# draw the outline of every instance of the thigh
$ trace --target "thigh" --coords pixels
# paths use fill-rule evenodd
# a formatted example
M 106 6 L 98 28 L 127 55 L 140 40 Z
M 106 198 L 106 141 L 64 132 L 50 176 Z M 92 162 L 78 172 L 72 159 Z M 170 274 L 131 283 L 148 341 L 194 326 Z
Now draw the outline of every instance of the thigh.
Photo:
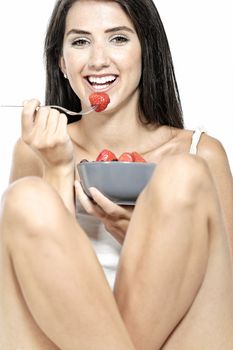
M 113 296 L 89 240 L 74 218 L 69 212 L 56 192 L 50 186 L 39 179 L 31 178 L 22 180 L 12 185 L 5 196 L 1 219 L 2 257 L 2 282 L 4 286 L 1 296 L 1 302 L 4 307 L 1 317 L 4 322 L 4 337 L 7 345 L 4 349 L 11 350 L 17 347 L 36 350 L 43 349 L 50 350 L 71 348 L 80 349 L 111 349 L 134 349 L 120 316 Z M 104 346 L 102 340 L 102 335 L 106 333 Z
M 50 197 L 50 188 L 44 185 L 39 178 L 28 178 L 16 182 L 9 186 L 2 199 L 0 229 L 0 267 L 1 271 L 0 276 L 0 340 L 1 338 L 0 347 L 6 350 L 20 349 L 47 350 L 58 350 L 58 348 L 46 335 L 38 325 L 31 313 L 30 307 L 24 293 L 24 286 L 27 290 L 27 284 L 31 284 L 31 280 L 28 274 L 27 269 L 31 263 L 27 260 L 25 269 L 22 259 L 25 258 L 23 247 L 29 235 L 33 236 L 33 232 L 29 228 L 38 229 L 40 220 L 38 215 L 42 215 L 44 209 L 46 211 L 45 202 L 42 206 L 43 197 Z M 19 277 L 22 271 L 24 275 L 24 282 L 19 284 Z M 33 248 L 33 253 L 38 262 L 41 261 Z M 41 274 L 45 270 L 41 265 Z M 34 290 L 39 289 L 35 285 Z M 50 202 L 47 198 L 46 203 Z M 44 216 L 44 225 L 46 220 Z M 54 201 L 56 202 L 55 196 Z
M 230 323 L 232 303 L 232 284 L 229 251 L 213 182 L 205 163 L 198 158 L 191 156 L 173 157 L 164 162 L 159 166 L 150 183 L 138 200 L 126 237 L 119 266 L 115 287 L 115 295 L 124 320 L 135 343 L 141 344 L 141 349 L 160 349 L 171 334 L 175 334 L 178 326 L 184 323 L 197 300 L 209 297 L 211 307 L 218 304 L 216 312 L 220 324 L 226 324 L 223 314 L 228 309 L 227 323 Z M 195 311 L 198 323 L 204 316 L 209 317 L 205 303 Z M 221 293 L 226 290 L 230 293 L 224 301 L 225 308 L 219 307 L 222 303 Z M 183 341 L 188 338 L 194 340 L 195 334 L 189 336 L 183 335 Z M 219 265 L 224 278 L 219 276 Z M 216 324 L 211 331 L 219 329 Z M 219 286 L 219 277 L 223 284 Z

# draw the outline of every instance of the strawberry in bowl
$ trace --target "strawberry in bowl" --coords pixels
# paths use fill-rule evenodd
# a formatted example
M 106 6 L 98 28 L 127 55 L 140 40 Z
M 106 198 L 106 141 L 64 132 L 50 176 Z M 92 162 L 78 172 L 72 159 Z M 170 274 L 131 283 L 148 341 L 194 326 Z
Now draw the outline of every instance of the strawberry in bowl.
M 81 161 L 77 166 L 78 171 L 81 183 L 85 193 L 91 198 L 91 194 L 89 190 L 90 187 L 95 187 L 104 194 L 107 198 L 120 205 L 134 205 L 139 195 L 149 181 L 156 167 L 156 164 L 147 162 L 138 152 L 125 152 L 118 157 L 110 150 L 105 149 L 100 152 L 95 161 Z

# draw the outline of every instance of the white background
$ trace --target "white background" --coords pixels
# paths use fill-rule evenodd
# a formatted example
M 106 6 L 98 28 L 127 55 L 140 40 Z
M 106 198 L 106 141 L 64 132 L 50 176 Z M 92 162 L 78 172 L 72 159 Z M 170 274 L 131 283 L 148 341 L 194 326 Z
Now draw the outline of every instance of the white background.
M 231 167 L 233 170 L 233 125 L 232 121 L 233 109 L 233 41 L 232 0 L 162 0 L 155 0 L 167 33 L 173 57 L 176 74 L 181 96 L 186 128 L 194 128 L 201 125 L 205 127 L 210 135 L 220 139 L 227 152 Z M 35 97 L 44 102 L 44 85 L 43 44 L 46 27 L 55 1 L 51 0 L 42 1 L 34 0 L 13 0 L 0 4 L 0 43 L 1 47 L 0 62 L 0 104 L 19 104 L 25 99 Z M 0 108 L 1 125 L 0 130 L 0 195 L 7 185 L 10 168 L 12 149 L 16 140 L 20 135 L 20 109 L 6 109 Z

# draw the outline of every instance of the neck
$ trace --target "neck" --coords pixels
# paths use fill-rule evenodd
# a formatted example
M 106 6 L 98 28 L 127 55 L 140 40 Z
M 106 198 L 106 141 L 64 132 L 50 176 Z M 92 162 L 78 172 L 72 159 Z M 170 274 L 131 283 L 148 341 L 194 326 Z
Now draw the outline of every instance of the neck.
M 93 117 L 88 120 L 87 119 L 82 123 L 80 123 L 80 130 L 85 140 L 85 146 L 90 150 L 93 148 L 100 150 L 104 148 L 108 148 L 116 151 L 122 148 L 127 148 L 135 143 L 140 132 L 141 128 L 136 118 L 130 117 L 124 118 L 125 113 L 122 112 L 114 114 L 109 114 L 103 117 L 98 115 Z
M 90 114 L 82 119 L 78 124 L 77 133 L 75 139 L 78 140 L 78 144 L 89 154 L 97 154 L 104 148 L 110 149 L 118 155 L 124 152 L 137 150 L 140 151 L 140 145 L 145 144 L 146 136 L 148 133 L 149 128 L 140 122 L 136 103 L 132 106 L 124 106 L 119 110 L 103 114 L 99 113 Z

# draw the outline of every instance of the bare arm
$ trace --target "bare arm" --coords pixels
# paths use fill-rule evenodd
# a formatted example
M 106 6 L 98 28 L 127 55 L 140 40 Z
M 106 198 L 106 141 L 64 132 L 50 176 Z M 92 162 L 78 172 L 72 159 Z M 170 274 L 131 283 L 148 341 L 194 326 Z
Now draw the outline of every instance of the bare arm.
M 217 140 L 207 135 L 203 135 L 200 143 L 199 150 L 198 154 L 206 160 L 207 162 L 213 177 L 217 191 L 222 211 L 224 221 L 227 233 L 230 241 L 232 256 L 233 256 L 233 181 L 228 159 L 224 148 L 221 143 Z
M 55 188 L 63 200 L 64 203 L 71 213 L 75 214 L 74 193 L 74 164 L 73 146 L 67 131 L 67 121 L 66 117 L 57 111 L 44 108 L 37 109 L 40 101 L 32 100 L 24 108 L 22 114 L 22 136 L 15 146 L 13 156 L 13 160 L 10 177 L 10 182 L 26 176 L 38 176 L 42 178 Z
M 54 187 L 60 195 L 66 205 L 70 211 L 74 214 L 74 202 L 73 189 L 74 177 L 73 173 L 58 172 L 54 169 L 45 169 L 45 168 L 41 160 L 31 148 L 20 138 L 16 143 L 13 152 L 12 162 L 9 182 L 11 183 L 21 178 L 29 176 L 37 176 L 42 178 Z
M 35 152 L 31 150 L 29 146 L 25 144 L 23 140 L 20 138 L 16 143 L 13 152 L 12 162 L 9 182 L 11 183 L 16 180 L 27 176 L 36 176 L 43 177 L 43 165 L 41 161 L 35 153 Z

